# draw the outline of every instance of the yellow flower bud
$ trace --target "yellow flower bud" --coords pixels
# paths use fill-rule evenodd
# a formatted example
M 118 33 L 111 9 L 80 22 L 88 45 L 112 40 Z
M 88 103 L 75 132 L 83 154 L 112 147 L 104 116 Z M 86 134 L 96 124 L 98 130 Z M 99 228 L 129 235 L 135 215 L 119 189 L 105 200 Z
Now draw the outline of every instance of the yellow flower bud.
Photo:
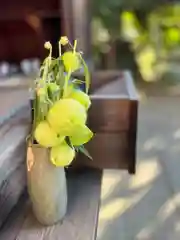
M 52 129 L 46 121 L 43 121 L 39 123 L 35 130 L 34 136 L 36 140 L 41 146 L 48 147 L 56 146 L 60 144 L 64 139 L 66 137 L 58 137 L 57 133 Z
M 89 96 L 85 93 L 80 90 L 74 90 L 68 97 L 73 99 L 79 102 L 88 110 L 91 104 L 91 101 Z
M 68 72 L 70 71 L 73 72 L 79 69 L 80 69 L 81 65 L 81 63 L 79 57 L 77 53 L 74 53 L 70 51 L 69 52 L 65 52 L 62 56 L 63 63 L 65 68 L 65 71 Z
M 45 42 L 44 47 L 49 50 L 49 48 L 50 50 L 52 46 L 50 42 L 48 41 L 49 42 Z
M 75 156 L 75 152 L 74 148 L 72 148 L 65 142 L 64 142 L 58 146 L 54 147 L 52 147 L 50 154 L 50 159 L 53 164 L 58 167 L 65 167 L 69 165 L 73 160 Z
M 75 129 L 77 124 L 81 125 L 85 124 L 87 118 L 87 114 L 85 108 L 77 101 L 73 99 L 62 99 L 58 101 L 50 108 L 50 109 L 47 116 L 47 120 L 52 128 L 58 133 L 61 135 L 66 136 L 71 136 Z
M 67 37 L 66 36 L 62 36 L 60 39 L 60 44 L 64 46 L 68 44 L 69 41 Z
M 85 125 L 81 125 L 77 126 L 75 131 L 74 131 L 72 136 L 70 136 L 70 140 L 72 145 L 77 146 L 83 145 L 84 144 L 90 141 L 90 140 L 93 136 L 93 132 Z

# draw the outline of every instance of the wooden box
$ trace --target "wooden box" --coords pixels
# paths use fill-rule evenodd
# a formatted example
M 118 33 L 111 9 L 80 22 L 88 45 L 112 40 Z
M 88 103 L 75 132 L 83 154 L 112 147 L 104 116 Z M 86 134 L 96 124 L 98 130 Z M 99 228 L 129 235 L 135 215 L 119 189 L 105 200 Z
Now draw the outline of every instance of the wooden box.
M 85 156 L 79 154 L 73 165 L 74 167 L 87 166 L 93 167 L 101 169 L 105 168 L 126 169 L 131 174 L 135 173 L 136 159 L 136 149 L 138 105 L 138 100 L 132 77 L 128 71 L 122 72 L 106 72 L 106 71 L 93 76 L 92 93 L 91 95 L 92 105 L 89 111 L 88 126 L 92 129 L 95 134 L 94 138 L 85 146 L 94 160 L 90 160 Z

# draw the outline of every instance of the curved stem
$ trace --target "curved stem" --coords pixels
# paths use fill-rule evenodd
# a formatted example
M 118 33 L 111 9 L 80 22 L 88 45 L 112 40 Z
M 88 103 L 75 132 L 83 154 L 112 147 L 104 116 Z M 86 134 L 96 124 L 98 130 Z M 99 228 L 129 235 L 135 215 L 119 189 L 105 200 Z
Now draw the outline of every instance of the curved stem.
M 63 90 L 63 98 L 65 96 L 67 91 L 68 83 L 69 80 L 71 75 L 71 71 L 69 71 L 66 76 L 65 79 Z

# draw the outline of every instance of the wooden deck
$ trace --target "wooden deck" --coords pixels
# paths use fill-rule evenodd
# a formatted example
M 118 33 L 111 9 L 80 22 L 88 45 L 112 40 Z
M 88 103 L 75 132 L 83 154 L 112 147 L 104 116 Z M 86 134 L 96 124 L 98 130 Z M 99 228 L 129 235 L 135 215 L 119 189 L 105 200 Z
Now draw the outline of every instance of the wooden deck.
M 39 224 L 34 217 L 32 213 L 31 206 L 27 197 L 27 194 L 24 194 L 20 200 L 17 206 L 10 216 L 8 220 L 1 230 L 0 233 L 0 239 L 3 240 L 71 240 L 75 239 L 82 240 L 90 240 L 95 239 L 96 235 L 96 229 L 98 217 L 100 198 L 101 186 L 101 182 L 102 172 L 100 171 L 92 170 L 88 169 L 80 173 L 67 173 L 68 183 L 68 197 L 69 201 L 68 206 L 68 211 L 66 216 L 63 222 L 58 224 L 51 227 L 45 227 Z

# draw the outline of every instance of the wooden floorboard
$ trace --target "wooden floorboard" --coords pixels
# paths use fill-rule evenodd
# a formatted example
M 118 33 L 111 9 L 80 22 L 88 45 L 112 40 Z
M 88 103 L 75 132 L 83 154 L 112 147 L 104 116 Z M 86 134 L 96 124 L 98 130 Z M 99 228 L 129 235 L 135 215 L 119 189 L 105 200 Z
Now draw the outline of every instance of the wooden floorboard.
M 95 239 L 97 221 L 99 209 L 101 186 L 101 180 L 102 172 L 94 170 L 86 170 L 80 173 L 68 173 L 68 197 L 69 195 L 68 211 L 66 216 L 63 222 L 50 227 L 45 227 L 39 224 L 34 217 L 31 210 L 31 207 L 28 207 L 26 216 L 22 223 L 22 217 L 18 220 L 15 216 L 13 222 L 11 218 L 11 224 L 15 227 L 5 227 L 9 224 L 7 222 L 0 236 L 0 240 L 91 240 Z M 18 215 L 25 216 L 21 211 Z M 12 230 L 15 234 L 13 236 Z M 16 222 L 20 221 L 20 223 Z
M 16 206 L 12 211 L 7 220 L 5 224 L 1 227 L 0 232 L 0 240 L 16 240 L 16 238 L 21 228 L 28 213 L 30 203 L 28 199 L 28 195 L 26 189 L 20 198 Z
M 3 182 L 0 187 L 0 226 L 2 225 L 4 221 L 7 217 L 13 208 L 17 203 L 19 199 L 25 188 L 26 184 L 25 164 L 23 162 L 10 176 L 10 177 L 3 181 Z
M 0 120 L 0 228 L 8 216 L 11 211 L 17 203 L 26 186 L 26 169 L 25 165 L 26 155 L 26 138 L 29 134 L 30 118 L 30 112 L 27 105 L 19 109 L 13 116 L 8 119 L 3 123 Z

